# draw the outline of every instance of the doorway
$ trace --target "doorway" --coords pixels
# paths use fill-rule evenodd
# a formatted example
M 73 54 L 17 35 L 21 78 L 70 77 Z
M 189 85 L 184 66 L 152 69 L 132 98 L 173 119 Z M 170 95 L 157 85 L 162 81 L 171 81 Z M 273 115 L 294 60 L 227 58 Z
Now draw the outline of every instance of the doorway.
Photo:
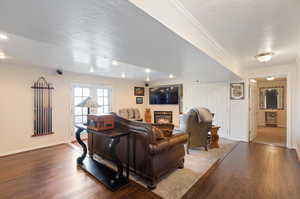
M 287 143 L 287 77 L 266 77 L 264 78 L 260 78 L 250 79 L 249 86 L 249 140 L 255 143 L 268 144 L 276 146 L 286 147 Z

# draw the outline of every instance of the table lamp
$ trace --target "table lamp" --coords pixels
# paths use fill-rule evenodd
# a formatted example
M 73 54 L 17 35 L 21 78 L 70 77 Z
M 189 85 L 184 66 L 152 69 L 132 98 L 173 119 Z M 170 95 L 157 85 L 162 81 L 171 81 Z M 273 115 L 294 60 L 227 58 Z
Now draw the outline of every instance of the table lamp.
M 90 108 L 97 108 L 101 106 L 93 99 L 94 98 L 88 97 L 85 99 L 77 105 L 75 106 L 78 107 L 86 107 L 88 112 L 88 116 L 90 113 Z

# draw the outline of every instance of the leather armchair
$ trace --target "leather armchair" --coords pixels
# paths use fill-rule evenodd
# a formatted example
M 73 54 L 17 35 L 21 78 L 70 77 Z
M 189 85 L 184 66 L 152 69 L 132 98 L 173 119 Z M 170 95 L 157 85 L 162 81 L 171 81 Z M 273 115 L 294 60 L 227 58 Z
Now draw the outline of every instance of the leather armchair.
M 198 121 L 198 117 L 196 112 L 191 112 L 188 114 L 184 114 L 180 116 L 180 131 L 186 132 L 188 134 L 187 153 L 188 155 L 189 153 L 189 149 L 191 148 L 200 147 L 204 147 L 207 152 L 208 146 L 208 133 L 211 129 L 212 125 L 212 122 L 200 122 Z
M 180 133 L 173 135 L 172 131 L 174 127 L 172 124 L 153 124 L 127 120 L 113 113 L 112 113 L 115 119 L 115 130 L 126 131 L 130 133 L 129 137 L 130 141 L 130 150 L 129 154 L 130 158 L 130 170 L 140 176 L 151 189 L 155 188 L 158 181 L 166 174 L 178 168 L 183 168 L 184 164 L 184 157 L 185 155 L 184 144 L 187 140 L 187 133 Z M 107 146 L 109 143 L 109 139 L 103 136 L 99 136 L 94 134 L 88 134 L 88 145 L 89 153 L 91 156 L 95 154 L 107 160 L 111 160 L 109 153 L 107 153 Z M 126 138 L 121 138 L 120 142 L 117 146 L 117 153 L 124 165 L 125 166 L 127 159 L 126 160 L 127 148 L 127 142 Z M 151 130 L 153 126 L 161 128 L 166 136 L 164 139 L 157 140 L 155 133 Z

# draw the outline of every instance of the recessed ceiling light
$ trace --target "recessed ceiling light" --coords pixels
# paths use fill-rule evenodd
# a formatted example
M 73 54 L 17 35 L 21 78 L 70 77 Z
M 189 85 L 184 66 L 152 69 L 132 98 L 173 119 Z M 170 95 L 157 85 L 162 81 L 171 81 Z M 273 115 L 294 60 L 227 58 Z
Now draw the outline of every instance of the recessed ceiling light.
M 146 80 L 148 83 L 150 81 L 150 77 L 147 77 Z
M 250 82 L 254 83 L 258 82 L 254 79 L 250 79 Z
M 94 67 L 90 67 L 90 72 L 93 73 L 94 71 Z
M 271 81 L 275 79 L 276 78 L 271 76 L 266 78 L 268 81 Z
M 146 73 L 150 73 L 152 71 L 148 68 L 146 68 L 145 71 Z
M 123 78 L 127 77 L 126 76 L 125 73 L 122 73 L 121 76 Z
M 2 33 L 0 33 L 0 40 L 8 40 L 8 36 L 6 34 Z
M 274 54 L 275 53 L 270 52 L 266 52 L 268 53 L 261 53 L 255 56 L 256 59 L 260 62 L 267 62 L 271 60 Z
M 174 76 L 173 74 L 169 74 L 169 78 L 171 79 L 175 77 Z
M 118 65 L 118 62 L 114 60 L 112 61 L 112 65 L 116 65 L 114 66 Z

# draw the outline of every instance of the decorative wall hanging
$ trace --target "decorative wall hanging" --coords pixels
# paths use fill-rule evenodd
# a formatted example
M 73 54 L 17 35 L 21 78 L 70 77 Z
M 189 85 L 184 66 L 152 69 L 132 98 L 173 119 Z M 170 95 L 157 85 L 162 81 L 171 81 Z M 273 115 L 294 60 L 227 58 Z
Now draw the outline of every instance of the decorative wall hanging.
M 145 88 L 143 87 L 134 87 L 134 95 L 137 96 L 144 96 L 145 94 Z
M 136 104 L 143 104 L 143 97 L 136 97 Z
M 231 83 L 230 86 L 230 96 L 231 100 L 241 100 L 245 98 L 244 89 L 244 83 Z
M 32 136 L 40 136 L 44 135 L 53 134 L 52 129 L 52 92 L 53 88 L 51 83 L 48 83 L 44 77 L 40 77 L 35 83 L 34 81 L 34 86 L 32 86 L 32 89 L 34 89 L 34 135 Z

